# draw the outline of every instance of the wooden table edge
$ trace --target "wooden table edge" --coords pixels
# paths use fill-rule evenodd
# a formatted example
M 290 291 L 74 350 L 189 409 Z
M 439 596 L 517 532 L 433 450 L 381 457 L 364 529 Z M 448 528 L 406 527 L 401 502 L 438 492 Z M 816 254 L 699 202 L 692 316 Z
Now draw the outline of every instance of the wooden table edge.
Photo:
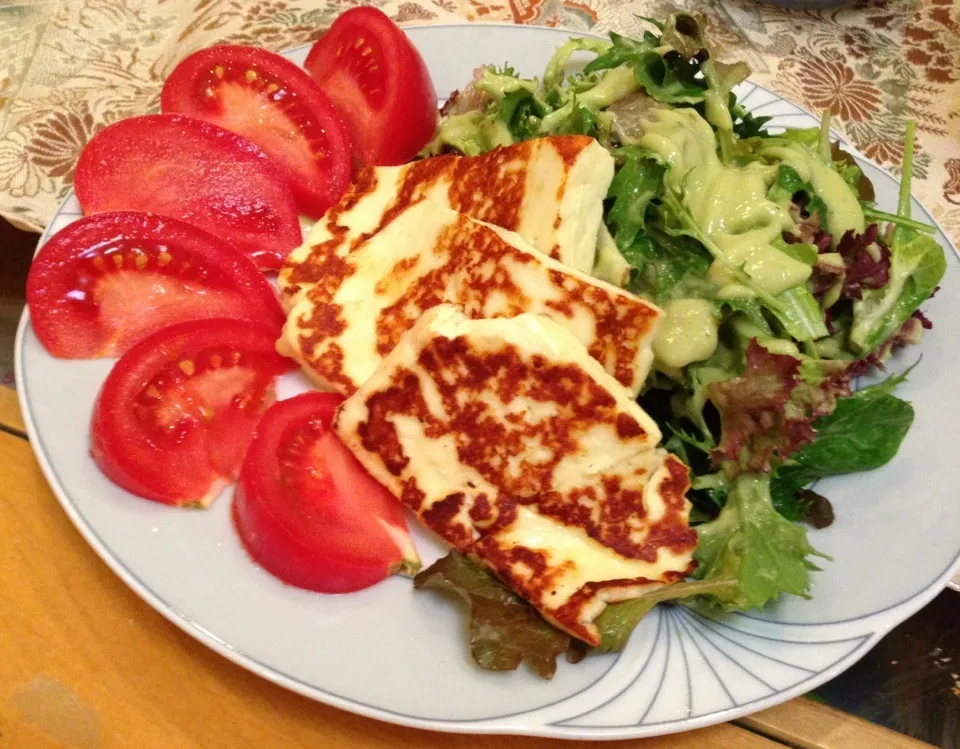
M 26 438 L 26 428 L 20 410 L 16 389 L 0 384 L 0 429 L 19 437 Z
M 931 745 L 806 697 L 802 697 L 734 721 L 738 725 L 798 749 L 930 749 Z

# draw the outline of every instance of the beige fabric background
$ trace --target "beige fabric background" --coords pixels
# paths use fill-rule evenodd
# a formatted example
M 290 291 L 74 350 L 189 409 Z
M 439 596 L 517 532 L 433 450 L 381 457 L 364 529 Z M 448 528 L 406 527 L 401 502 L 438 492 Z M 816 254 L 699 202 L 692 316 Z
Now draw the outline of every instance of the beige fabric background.
M 680 7 L 704 11 L 713 21 L 713 35 L 727 59 L 745 59 L 754 71 L 754 79 L 812 110 L 830 109 L 841 132 L 861 151 L 895 172 L 902 156 L 904 123 L 911 116 L 919 121 L 915 191 L 956 241 L 960 238 L 960 3 L 956 0 L 893 0 L 859 3 L 839 10 L 788 12 L 746 0 L 493 0 L 377 0 L 373 2 L 402 24 L 472 21 L 529 23 L 603 32 L 611 29 L 628 34 L 639 31 L 637 16 L 660 16 Z M 77 156 L 86 141 L 103 125 L 124 117 L 156 110 L 163 78 L 187 53 L 219 41 L 256 44 L 278 51 L 316 39 L 337 14 L 359 2 L 352 0 L 47 0 L 0 2 L 0 214 L 18 225 L 41 230 L 69 189 Z

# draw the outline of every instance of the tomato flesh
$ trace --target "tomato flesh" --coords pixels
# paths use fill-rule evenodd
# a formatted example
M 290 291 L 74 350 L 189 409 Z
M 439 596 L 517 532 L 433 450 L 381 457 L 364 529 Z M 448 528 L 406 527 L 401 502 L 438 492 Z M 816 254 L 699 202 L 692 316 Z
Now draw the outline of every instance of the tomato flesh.
M 233 515 L 240 538 L 254 561 L 288 584 L 324 593 L 345 593 L 368 587 L 399 571 L 413 571 L 420 565 L 407 530 L 402 505 L 366 472 L 330 428 L 336 409 L 343 399 L 340 395 L 312 392 L 276 403 L 268 410 L 258 426 L 243 465 L 234 498 Z
M 438 115 L 436 93 L 422 57 L 404 33 L 380 10 L 370 7 L 359 7 L 348 10 L 338 17 L 327 32 L 313 46 L 304 65 L 309 73 L 338 109 L 347 123 L 357 158 L 369 165 L 397 165 L 410 160 L 429 142 L 435 131 Z
M 194 53 L 183 60 L 165 81 L 161 97 L 162 111 L 184 114 L 213 123 L 245 137 L 260 147 L 282 167 L 302 211 L 317 217 L 339 200 L 349 182 L 352 164 L 350 139 L 339 113 L 317 84 L 300 68 L 282 57 L 266 50 L 240 45 L 217 45 Z
M 78 161 L 75 179 L 76 194 L 86 215 L 119 210 L 146 211 L 181 220 L 214 235 L 251 257 L 262 269 L 277 269 L 288 252 L 302 242 L 296 201 L 283 171 L 260 148 L 241 136 L 209 123 L 181 115 L 163 114 L 126 118 L 103 129 L 86 145 Z
M 138 340 L 167 325 L 191 319 L 226 317 L 250 320 L 279 329 L 285 319 L 274 290 L 250 260 L 210 234 L 179 221 L 148 213 L 110 212 L 82 218 L 57 233 L 38 251 L 27 278 L 27 296 L 33 328 L 40 342 L 55 356 L 66 358 L 117 357 Z
M 105 381 L 95 405 L 91 429 L 91 454 L 102 472 L 119 486 L 137 495 L 171 505 L 207 506 L 225 484 L 234 481 L 258 419 L 275 398 L 274 378 L 292 366 L 274 351 L 275 331 L 246 321 L 219 318 L 174 324 L 138 342 L 120 358 Z

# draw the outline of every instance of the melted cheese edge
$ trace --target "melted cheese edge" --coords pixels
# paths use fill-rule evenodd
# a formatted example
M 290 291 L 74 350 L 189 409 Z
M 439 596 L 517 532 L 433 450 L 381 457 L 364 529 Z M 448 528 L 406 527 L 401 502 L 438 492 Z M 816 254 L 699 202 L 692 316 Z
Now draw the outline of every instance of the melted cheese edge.
M 479 237 L 485 245 L 497 239 L 511 251 L 497 262 L 486 262 L 472 246 L 460 270 L 453 273 L 441 295 L 441 301 L 464 305 L 469 315 L 476 318 L 515 317 L 517 300 L 495 289 L 486 295 L 475 294 L 473 285 L 504 271 L 528 299 L 523 311 L 547 315 L 574 335 L 587 348 L 598 342 L 597 319 L 592 307 L 563 288 L 564 278 L 586 284 L 612 301 L 639 310 L 642 306 L 651 317 L 646 331 L 622 330 L 617 333 L 637 343 L 631 364 L 630 391 L 636 394 L 642 385 L 654 360 L 652 346 L 662 312 L 658 307 L 612 285 L 575 270 L 536 251 L 516 233 L 469 218 L 437 203 L 422 201 L 405 210 L 386 227 L 351 252 L 346 259 L 355 270 L 343 280 L 331 302 L 341 307 L 340 317 L 347 323 L 344 332 L 324 340 L 310 355 L 305 350 L 303 338 L 315 334 L 310 325 L 318 306 L 308 294 L 290 308 L 278 345 L 279 352 L 298 361 L 308 376 L 323 389 L 339 389 L 310 364 L 334 343 L 344 351 L 340 371 L 357 388 L 369 378 L 383 359 L 377 348 L 377 326 L 381 315 L 431 272 L 454 259 L 444 238 L 453 227 L 472 236 L 492 232 L 498 237 Z M 607 360 L 602 362 L 608 371 L 615 372 L 618 364 L 607 346 Z M 408 319 L 415 320 L 422 310 L 412 307 L 407 312 Z
M 449 522 L 468 530 L 471 542 L 494 543 L 499 550 L 526 549 L 544 553 L 554 585 L 530 601 L 550 620 L 568 630 L 553 614 L 589 583 L 607 583 L 581 603 L 579 621 L 583 628 L 574 634 L 589 640 L 598 635 L 593 620 L 609 602 L 627 600 L 684 574 L 690 567 L 694 546 L 676 551 L 662 545 L 653 561 L 625 557 L 589 536 L 584 530 L 538 513 L 535 506 L 520 505 L 512 523 L 489 535 L 471 519 L 470 511 L 476 496 L 498 497 L 499 489 L 458 457 L 458 446 L 452 433 L 431 438 L 418 418 L 397 413 L 391 416 L 406 462 L 404 470 L 392 474 L 378 454 L 365 448 L 357 432 L 370 416 L 367 397 L 390 388 L 398 370 L 416 375 L 429 413 L 442 420 L 448 418 L 437 385 L 418 362 L 419 353 L 432 339 L 466 337 L 472 350 L 493 352 L 505 343 L 515 346 L 529 360 L 540 355 L 555 363 L 574 363 L 613 397 L 616 410 L 635 419 L 646 435 L 640 439 L 622 439 L 610 423 L 599 423 L 580 438 L 580 451 L 563 457 L 552 473 L 552 482 L 542 490 L 562 493 L 600 483 L 604 477 L 618 476 L 626 489 L 642 491 L 645 519 L 632 528 L 631 537 L 640 545 L 648 535 L 648 525 L 661 519 L 669 511 L 661 495 L 661 485 L 669 476 L 666 452 L 657 446 L 662 436 L 654 421 L 640 408 L 623 387 L 590 357 L 577 338 L 545 316 L 526 313 L 511 319 L 470 320 L 450 304 L 431 308 L 403 338 L 361 389 L 343 403 L 335 422 L 335 430 L 370 473 L 396 496 L 401 498 L 407 478 L 412 476 L 423 495 L 418 517 L 451 495 L 463 491 L 469 496 Z M 557 414 L 549 402 L 515 399 L 506 407 L 491 394 L 490 404 L 497 407 L 501 419 L 521 413 L 528 424 L 549 427 Z M 536 436 L 526 440 L 522 459 L 536 462 L 539 456 Z M 511 573 L 521 579 L 529 572 L 520 564 L 512 566 Z M 685 501 L 681 516 L 687 521 L 690 504 Z M 471 554 L 471 549 L 460 545 L 460 550 Z

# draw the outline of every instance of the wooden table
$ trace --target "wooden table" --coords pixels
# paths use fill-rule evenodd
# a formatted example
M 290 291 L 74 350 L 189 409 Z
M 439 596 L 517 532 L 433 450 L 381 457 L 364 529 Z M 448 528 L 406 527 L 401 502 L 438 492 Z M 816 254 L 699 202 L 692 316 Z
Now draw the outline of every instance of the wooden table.
M 548 739 L 438 734 L 384 724 L 321 705 L 276 686 L 221 658 L 165 620 L 114 576 L 73 527 L 50 490 L 31 452 L 13 389 L 0 387 L 0 576 L 0 746 L 4 749 L 107 749 L 133 747 L 137 749 L 241 749 L 365 747 L 371 749 L 480 749 L 536 749 L 560 743 Z M 807 699 L 798 699 L 741 721 L 663 738 L 615 742 L 610 745 L 635 749 L 779 749 L 785 746 L 824 749 L 918 749 L 929 746 Z M 579 741 L 562 744 L 573 748 L 589 744 Z

